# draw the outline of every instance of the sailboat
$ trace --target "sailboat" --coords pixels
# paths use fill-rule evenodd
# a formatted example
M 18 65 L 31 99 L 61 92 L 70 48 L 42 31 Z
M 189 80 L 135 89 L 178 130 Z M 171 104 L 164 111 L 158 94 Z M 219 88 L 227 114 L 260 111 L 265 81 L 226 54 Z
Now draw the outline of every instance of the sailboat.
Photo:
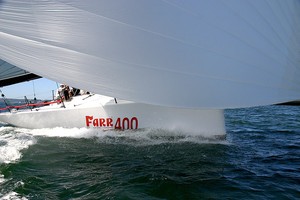
M 190 135 L 199 135 L 200 132 L 202 137 L 217 138 L 223 138 L 225 134 L 224 116 L 222 110 L 212 110 L 206 109 L 199 110 L 176 108 L 139 103 L 91 93 L 73 95 L 67 100 L 60 96 L 59 99 L 53 99 L 52 101 L 38 102 L 34 103 L 29 101 L 25 104 L 15 106 L 7 104 L 6 110 L 10 112 L 0 112 L 0 121 L 9 124 L 20 127 L 35 129 L 61 127 L 68 128 L 100 128 L 103 130 L 126 130 L 149 129 L 153 128 L 174 131 L 177 133 L 187 133 Z M 21 76 L 33 77 L 31 80 L 39 77 L 33 75 L 29 76 L 25 71 L 22 75 L 7 79 L 2 79 L 0 83 L 15 83 L 26 79 Z M 6 69 L 11 76 L 12 69 L 19 72 L 23 70 L 11 66 Z
M 58 0 L 44 1 L 12 1 L 0 1 L 0 58 L 4 65 L 12 65 L 36 75 L 110 97 L 128 100 L 123 103 L 131 106 L 126 114 L 122 113 L 122 109 L 117 109 L 121 104 L 114 105 L 117 118 L 139 119 L 139 128 L 144 122 L 139 118 L 145 117 L 149 127 L 159 127 L 166 122 L 166 127 L 182 128 L 197 135 L 209 134 L 207 135 L 225 134 L 223 110 L 227 108 L 235 108 L 265 105 L 300 99 L 300 69 L 299 65 L 300 33 L 300 1 L 296 0 L 282 1 L 278 0 L 270 1 L 266 0 L 254 1 L 191 0 L 185 1 L 170 0 L 156 1 L 142 1 L 138 0 L 122 1 L 107 0 L 101 1 Z M 69 119 L 62 119 L 66 124 Z M 112 106 L 114 101 L 109 101 Z
M 88 93 L 88 94 L 73 95 L 68 101 L 54 100 L 45 102 L 31 103 L 15 106 L 7 106 L 8 112 L 4 112 L 0 113 L 0 121 L 19 127 L 35 129 L 61 127 L 68 128 L 100 128 L 103 130 L 126 130 L 149 129 L 153 128 L 174 131 L 178 133 L 187 133 L 190 135 L 198 135 L 201 133 L 201 137 L 217 138 L 223 138 L 225 134 L 224 116 L 222 110 L 199 110 L 172 108 L 161 106 L 152 105 L 123 100 L 101 95 Z

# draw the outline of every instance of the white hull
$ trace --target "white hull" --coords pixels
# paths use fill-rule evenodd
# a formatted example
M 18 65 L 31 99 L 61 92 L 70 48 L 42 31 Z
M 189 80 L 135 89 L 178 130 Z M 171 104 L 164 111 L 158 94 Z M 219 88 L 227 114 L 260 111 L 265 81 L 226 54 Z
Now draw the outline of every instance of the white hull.
M 224 115 L 222 110 L 184 109 L 157 106 L 120 100 L 116 103 L 113 98 L 97 95 L 91 96 L 82 96 L 76 97 L 70 102 L 65 103 L 66 108 L 61 108 L 61 105 L 56 104 L 26 111 L 17 111 L 10 113 L 4 113 L 0 114 L 0 121 L 19 127 L 30 128 L 47 128 L 60 127 L 71 128 L 76 127 L 80 128 L 84 127 L 108 129 L 141 129 L 146 128 L 165 129 L 173 131 L 179 131 L 185 134 L 207 137 L 212 137 L 225 135 Z

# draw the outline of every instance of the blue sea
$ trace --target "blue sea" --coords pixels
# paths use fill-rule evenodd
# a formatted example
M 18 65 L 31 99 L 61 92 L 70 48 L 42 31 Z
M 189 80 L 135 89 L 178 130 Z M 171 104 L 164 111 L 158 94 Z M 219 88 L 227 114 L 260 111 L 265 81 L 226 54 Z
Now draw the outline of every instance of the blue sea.
M 226 139 L 214 140 L 188 136 L 183 133 L 176 133 L 165 130 L 117 131 L 119 132 L 87 129 L 65 129 L 61 128 L 33 130 L 13 127 L 0 123 L 0 199 L 125 199 L 246 199 L 300 199 L 300 106 L 264 106 L 250 108 L 226 110 L 225 113 L 227 134 Z

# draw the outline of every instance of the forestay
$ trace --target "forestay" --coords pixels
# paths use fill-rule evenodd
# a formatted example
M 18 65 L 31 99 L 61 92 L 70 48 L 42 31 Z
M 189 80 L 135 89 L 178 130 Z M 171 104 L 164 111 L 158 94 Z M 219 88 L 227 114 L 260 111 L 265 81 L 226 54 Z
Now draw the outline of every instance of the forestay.
M 46 1 L 34 0 L 0 0 L 0 59 L 38 75 L 93 92 L 134 101 L 160 105 L 193 108 L 229 108 L 271 104 L 300 98 L 300 0 L 283 1 L 279 0 L 246 0 L 240 1 L 224 0 L 128 0 L 124 1 L 114 0 L 50 0 Z

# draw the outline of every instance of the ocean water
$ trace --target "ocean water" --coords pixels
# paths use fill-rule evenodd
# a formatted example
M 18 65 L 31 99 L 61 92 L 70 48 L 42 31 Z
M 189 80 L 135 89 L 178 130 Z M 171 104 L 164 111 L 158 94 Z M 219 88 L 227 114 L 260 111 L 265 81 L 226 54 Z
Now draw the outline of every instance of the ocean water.
M 151 129 L 147 130 L 117 132 L 86 129 L 65 129 L 59 128 L 34 130 L 18 128 L 0 124 L 0 199 L 156 199 L 300 199 L 300 107 L 294 106 L 265 106 L 253 108 L 225 110 L 227 137 L 223 140 L 211 140 L 187 136 L 182 133 Z

